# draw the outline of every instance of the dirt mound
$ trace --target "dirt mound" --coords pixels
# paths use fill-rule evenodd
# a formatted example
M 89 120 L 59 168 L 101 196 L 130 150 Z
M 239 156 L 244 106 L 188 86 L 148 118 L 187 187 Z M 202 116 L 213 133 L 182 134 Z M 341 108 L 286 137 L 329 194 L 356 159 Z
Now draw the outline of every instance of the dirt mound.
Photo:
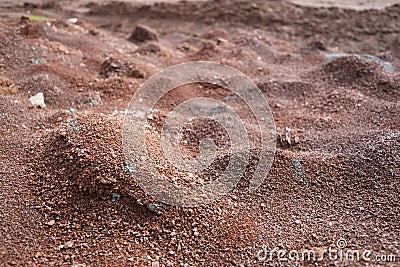
M 360 84 L 367 83 L 373 81 L 377 79 L 382 79 L 384 72 L 383 68 L 373 61 L 356 56 L 349 56 L 347 57 L 342 57 L 335 59 L 328 63 L 322 66 L 321 70 L 323 75 L 321 79 L 328 80 L 336 84 L 345 86 L 346 85 Z
M 346 56 L 337 58 L 321 66 L 317 71 L 308 76 L 312 79 L 317 77 L 333 86 L 339 86 L 344 87 L 349 86 L 358 90 L 371 96 L 378 96 L 384 99 L 393 100 L 393 97 L 400 97 L 400 91 L 397 89 L 400 84 L 399 76 L 395 74 L 388 74 L 382 66 L 375 61 L 358 56 Z
M 149 41 L 158 41 L 158 36 L 157 32 L 153 29 L 149 28 L 148 26 L 142 25 L 137 25 L 133 31 L 131 35 L 128 39 L 130 41 L 134 43 L 141 43 Z
M 37 23 L 33 24 L 29 23 L 28 24 L 22 27 L 21 26 L 20 32 L 22 35 L 28 38 L 32 38 L 33 39 L 42 37 L 46 34 L 45 31 L 45 30 L 48 26 L 47 27 L 45 23 Z
M 135 51 L 135 53 L 137 53 L 145 55 L 153 54 L 157 55 L 160 54 L 161 50 L 160 45 L 156 42 L 148 42 L 144 44 L 139 46 Z
M 396 224 L 398 220 L 398 214 L 400 211 L 400 200 L 397 189 L 400 185 L 400 180 L 397 178 L 400 174 L 400 168 L 398 163 L 400 162 L 400 131 L 387 131 L 358 136 L 358 137 L 345 140 L 341 140 L 342 149 L 339 150 L 346 159 L 346 162 L 338 167 L 340 173 L 343 178 L 341 182 L 344 190 L 348 192 L 353 191 L 360 192 L 358 197 L 353 200 L 359 202 L 359 198 L 372 196 L 375 200 L 369 203 L 368 208 L 371 212 L 375 212 L 380 214 L 380 219 L 386 223 L 392 224 Z M 392 208 L 384 213 L 381 208 L 376 204 L 385 198 L 389 198 Z
M 57 63 L 48 63 L 44 64 L 37 64 L 26 68 L 20 71 L 17 75 L 13 74 L 13 78 L 24 93 L 32 94 L 43 91 L 46 103 L 53 107 L 61 107 L 67 109 L 73 107 L 75 108 L 90 104 L 91 100 L 100 102 L 99 96 L 96 96 L 97 92 L 89 90 L 84 90 L 81 88 L 83 84 L 87 85 L 87 79 L 77 71 Z
M 127 183 L 127 178 L 121 146 L 122 142 L 121 124 L 122 118 L 118 117 L 109 117 L 99 114 L 93 114 L 79 118 L 73 118 L 67 121 L 65 125 L 47 135 L 35 146 L 34 153 L 37 172 L 42 174 L 43 179 L 62 179 L 65 183 L 66 187 L 71 186 L 81 191 L 92 193 L 99 196 L 109 195 L 113 191 L 121 191 Z
M 106 79 L 98 81 L 91 86 L 92 90 L 100 92 L 101 96 L 105 96 L 113 99 L 124 98 L 128 101 L 139 86 L 139 83 L 125 77 L 110 77 Z
M 212 60 L 217 61 L 220 57 L 220 53 L 216 45 L 212 42 L 208 41 L 203 43 L 198 51 L 191 56 L 192 60 L 201 60 L 199 59 Z
M 29 48 L 30 46 L 30 40 L 25 39 L 18 34 L 17 30 L 7 28 L 0 28 L 0 48 L 1 54 L 0 63 L 3 68 L 12 69 L 20 69 L 27 66 L 31 65 L 29 59 L 39 58 L 40 51 Z
M 339 138 L 338 142 L 335 146 L 338 153 L 349 155 L 353 158 L 353 162 L 361 161 L 365 167 L 370 167 L 372 166 L 377 169 L 374 171 L 375 175 L 384 173 L 384 176 L 397 175 L 393 170 L 400 171 L 398 164 L 397 164 L 400 160 L 400 132 L 396 131 L 388 131 L 386 132 L 379 132 L 366 135 L 357 136 L 357 138 Z

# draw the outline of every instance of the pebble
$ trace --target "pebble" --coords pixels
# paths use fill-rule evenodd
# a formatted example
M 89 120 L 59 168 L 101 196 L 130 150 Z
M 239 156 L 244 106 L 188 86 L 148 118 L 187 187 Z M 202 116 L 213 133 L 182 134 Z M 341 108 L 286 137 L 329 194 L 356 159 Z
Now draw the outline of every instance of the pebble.
M 30 59 L 29 61 L 32 65 L 45 64 L 47 63 L 46 59 L 38 58 L 33 58 L 35 59 Z
M 65 243 L 64 247 L 67 248 L 72 248 L 74 244 L 72 241 L 69 241 Z
M 217 45 L 219 45 L 223 43 L 227 43 L 228 41 L 226 39 L 222 38 L 217 38 Z
M 115 193 L 112 193 L 111 203 L 112 201 L 114 203 L 119 201 L 120 197 L 120 195 Z
M 68 18 L 67 21 L 74 24 L 78 22 L 78 18 L 72 17 L 73 18 Z
M 31 102 L 32 106 L 41 108 L 45 108 L 46 106 L 45 102 L 44 101 L 44 96 L 42 92 L 40 92 L 35 95 L 30 97 L 29 100 Z
M 152 211 L 156 211 L 158 207 L 156 206 L 158 205 L 152 204 L 150 203 L 148 206 L 148 208 Z

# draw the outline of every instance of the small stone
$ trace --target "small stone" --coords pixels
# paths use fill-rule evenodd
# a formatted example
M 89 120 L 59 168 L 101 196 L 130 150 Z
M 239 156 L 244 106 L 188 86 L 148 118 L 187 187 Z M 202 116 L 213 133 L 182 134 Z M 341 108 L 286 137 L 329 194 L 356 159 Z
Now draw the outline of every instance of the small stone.
M 109 57 L 101 64 L 100 69 L 100 74 L 103 78 L 107 78 L 114 75 L 121 76 L 123 76 L 125 73 L 125 66 L 123 63 L 116 59 L 111 57 Z
M 20 24 L 28 24 L 30 20 L 29 17 L 29 16 L 22 15 L 20 19 Z
M 128 261 L 133 262 L 134 259 L 131 257 L 127 258 Z
M 30 97 L 29 100 L 31 102 L 32 106 L 41 108 L 45 108 L 46 106 L 45 102 L 44 101 L 44 96 L 42 92 L 40 92 L 35 95 Z
M 38 58 L 32 58 L 34 59 L 29 59 L 29 61 L 32 65 L 45 64 L 47 63 L 46 59 Z
M 296 225 L 297 224 L 301 224 L 301 220 L 297 220 L 299 219 L 295 220 Z
M 67 21 L 73 24 L 76 24 L 78 22 L 78 18 L 72 17 L 73 18 L 68 18 Z
M 47 225 L 52 226 L 55 224 L 55 220 L 49 220 L 51 221 L 47 222 Z
M 100 104 L 99 100 L 95 99 L 91 99 L 89 103 L 90 106 L 98 106 Z
M 154 261 L 153 263 L 152 261 L 151 267 L 159 267 L 160 266 L 158 261 Z
M 142 71 L 138 69 L 134 69 L 129 71 L 128 70 L 127 75 L 128 77 L 137 78 L 145 78 L 145 73 Z
M 148 207 L 149 209 L 154 212 L 155 211 L 158 209 L 158 206 L 154 204 L 150 203 L 149 202 Z
M 120 195 L 115 193 L 112 193 L 111 203 L 112 201 L 114 203 L 119 201 L 120 197 Z
M 219 45 L 223 43 L 227 43 L 228 41 L 226 39 L 222 38 L 217 38 L 217 45 Z
M 158 35 L 156 31 L 146 26 L 142 25 L 137 25 L 131 35 L 128 40 L 135 43 L 141 43 L 147 41 L 158 41 Z
M 69 241 L 65 243 L 64 247 L 67 248 L 72 248 L 74 244 L 72 241 Z
M 171 255 L 174 255 L 176 253 L 173 251 L 169 251 L 170 256 Z

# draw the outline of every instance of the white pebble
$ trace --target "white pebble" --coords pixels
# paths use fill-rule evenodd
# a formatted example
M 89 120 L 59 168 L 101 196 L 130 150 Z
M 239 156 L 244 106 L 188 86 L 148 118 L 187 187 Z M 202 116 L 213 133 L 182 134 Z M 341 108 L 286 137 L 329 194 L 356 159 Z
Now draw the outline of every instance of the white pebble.
M 46 105 L 44 101 L 44 96 L 42 92 L 40 92 L 35 95 L 30 97 L 29 100 L 34 107 L 36 107 L 45 108 L 46 106 Z

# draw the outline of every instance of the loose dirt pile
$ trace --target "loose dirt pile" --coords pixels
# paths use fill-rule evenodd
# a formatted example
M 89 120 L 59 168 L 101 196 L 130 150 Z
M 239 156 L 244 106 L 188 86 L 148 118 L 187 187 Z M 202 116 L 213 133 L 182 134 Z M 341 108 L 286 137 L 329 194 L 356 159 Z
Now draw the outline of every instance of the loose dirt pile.
M 209 2 L 184 2 L 172 4 L 136 5 L 116 2 L 103 5 L 93 3 L 83 7 L 89 12 L 83 14 L 55 5 L 16 5 L 7 10 L 24 15 L 27 9 L 49 17 L 43 21 L 4 20 L 0 22 L 0 146 L 1 150 L 0 261 L 2 265 L 33 266 L 189 266 L 210 265 L 259 266 L 279 263 L 278 259 L 269 262 L 258 255 L 264 244 L 271 249 L 301 250 L 310 249 L 320 253 L 329 247 L 336 249 L 339 238 L 346 239 L 348 249 L 373 250 L 373 256 L 394 254 L 400 260 L 399 227 L 400 97 L 399 56 L 393 44 L 399 32 L 399 5 L 380 10 L 355 11 L 335 8 L 319 8 L 303 7 L 280 1 L 213 1 Z M 175 170 L 162 154 L 159 137 L 165 119 L 172 110 L 184 101 L 198 97 L 214 98 L 236 109 L 250 136 L 252 153 L 245 173 L 236 188 L 214 203 L 196 208 L 172 207 L 146 196 L 130 175 L 131 167 L 123 158 L 122 135 L 123 115 L 133 94 L 148 77 L 169 66 L 191 60 L 211 60 L 237 68 L 257 83 L 272 109 L 277 129 L 277 148 L 273 165 L 266 180 L 255 193 L 248 193 L 248 183 L 258 158 L 259 128 L 247 105 L 228 90 L 207 84 L 192 84 L 176 88 L 160 99 L 149 121 L 146 144 L 159 171 L 176 178 L 176 182 L 191 185 L 209 183 L 224 169 L 228 159 L 229 139 L 221 125 L 205 120 L 196 120 L 183 129 L 182 150 L 190 157 L 198 156 L 200 139 L 213 138 L 221 152 L 213 165 L 204 173 L 192 176 Z M 300 264 L 362 266 L 367 262 L 333 262 L 326 258 Z M 46 108 L 39 109 L 30 105 L 29 98 L 42 92 Z M 387 63 L 394 69 L 394 74 L 386 70 Z M 355 53 L 343 57 L 339 53 Z M 128 41 L 133 34 L 136 42 Z
M 30 152 L 37 153 L 35 161 L 43 164 L 35 165 L 36 171 L 43 174 L 44 182 L 48 179 L 58 180 L 65 188 L 74 187 L 78 191 L 91 193 L 100 196 L 105 195 L 109 196 L 112 192 L 127 183 L 124 170 L 124 160 L 122 156 L 121 146 L 122 142 L 120 123 L 121 119 L 109 118 L 103 115 L 95 113 L 94 115 L 69 119 L 65 125 L 59 130 L 53 132 L 43 140 L 43 143 L 34 147 Z

